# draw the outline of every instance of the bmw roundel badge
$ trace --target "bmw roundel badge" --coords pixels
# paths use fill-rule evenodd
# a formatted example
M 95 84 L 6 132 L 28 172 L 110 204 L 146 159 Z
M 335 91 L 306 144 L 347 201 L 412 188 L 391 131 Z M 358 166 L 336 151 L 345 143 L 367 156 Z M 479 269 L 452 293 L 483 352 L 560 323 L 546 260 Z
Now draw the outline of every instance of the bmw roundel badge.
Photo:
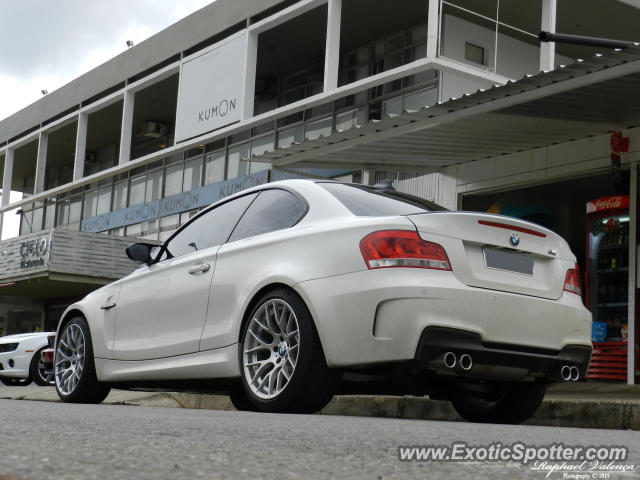
M 510 236 L 510 241 L 513 246 L 518 246 L 520 242 L 520 239 L 517 233 L 512 233 L 511 238 Z

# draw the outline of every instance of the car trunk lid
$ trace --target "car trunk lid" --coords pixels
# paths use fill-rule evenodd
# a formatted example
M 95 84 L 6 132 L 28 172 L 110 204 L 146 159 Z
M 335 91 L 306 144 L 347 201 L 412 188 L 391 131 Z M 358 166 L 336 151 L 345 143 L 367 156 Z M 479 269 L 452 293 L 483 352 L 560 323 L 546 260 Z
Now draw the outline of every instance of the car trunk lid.
M 562 295 L 566 271 L 574 267 L 575 259 L 564 239 L 550 230 L 535 224 L 514 218 L 487 214 L 464 212 L 432 212 L 425 214 L 415 214 L 407 217 L 413 222 L 422 238 L 428 241 L 430 235 L 446 236 L 452 238 L 445 247 L 449 255 L 454 275 L 466 285 L 476 287 L 553 299 L 557 299 Z

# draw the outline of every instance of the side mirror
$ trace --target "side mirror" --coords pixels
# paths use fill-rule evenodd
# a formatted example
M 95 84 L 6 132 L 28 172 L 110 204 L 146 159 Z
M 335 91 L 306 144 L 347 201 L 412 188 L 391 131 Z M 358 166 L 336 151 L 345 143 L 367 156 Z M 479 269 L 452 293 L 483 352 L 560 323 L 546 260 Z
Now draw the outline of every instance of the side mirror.
M 156 245 L 144 243 L 136 243 L 131 245 L 126 248 L 126 253 L 129 258 L 134 261 L 140 263 L 146 264 L 150 264 L 152 260 L 150 255 L 152 248 L 156 247 Z

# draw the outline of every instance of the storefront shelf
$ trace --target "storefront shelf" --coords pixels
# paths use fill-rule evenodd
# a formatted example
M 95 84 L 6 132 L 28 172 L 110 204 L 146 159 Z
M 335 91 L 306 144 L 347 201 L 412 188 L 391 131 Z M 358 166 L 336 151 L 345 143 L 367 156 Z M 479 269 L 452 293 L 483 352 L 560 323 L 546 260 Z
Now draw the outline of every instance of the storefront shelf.
M 626 380 L 627 376 L 627 342 L 593 342 L 593 352 L 590 365 L 585 378 L 589 380 Z
M 627 249 L 629 248 L 628 243 L 625 243 L 623 244 L 609 245 L 600 247 L 600 250 L 608 250 L 623 249 Z
M 597 273 L 609 273 L 628 272 L 630 268 L 626 267 L 621 267 L 623 268 L 611 269 L 601 269 L 597 270 Z

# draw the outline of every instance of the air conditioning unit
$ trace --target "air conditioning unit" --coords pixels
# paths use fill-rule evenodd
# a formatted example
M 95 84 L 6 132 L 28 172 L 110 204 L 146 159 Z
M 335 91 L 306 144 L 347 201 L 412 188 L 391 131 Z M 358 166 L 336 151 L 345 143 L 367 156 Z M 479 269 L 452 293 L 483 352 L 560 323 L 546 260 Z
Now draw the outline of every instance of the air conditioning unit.
M 161 123 L 152 121 L 148 121 L 143 123 L 142 128 L 142 135 L 147 137 L 154 138 L 158 138 L 167 134 L 168 130 L 167 126 Z

